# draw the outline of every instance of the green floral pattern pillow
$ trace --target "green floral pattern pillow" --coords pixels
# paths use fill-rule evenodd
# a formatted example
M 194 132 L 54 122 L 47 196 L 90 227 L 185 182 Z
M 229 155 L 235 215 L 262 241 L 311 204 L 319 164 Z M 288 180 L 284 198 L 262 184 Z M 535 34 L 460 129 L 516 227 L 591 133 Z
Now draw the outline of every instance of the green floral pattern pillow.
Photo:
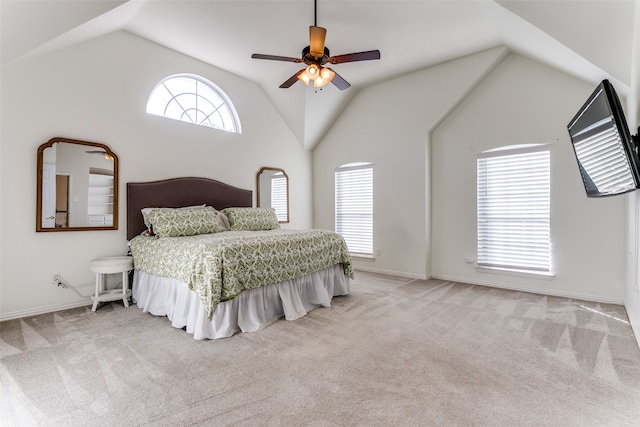
M 191 209 L 183 210 L 179 209 L 163 208 L 152 209 L 148 214 L 148 218 L 153 227 L 153 231 L 156 236 L 163 237 L 170 237 L 189 236 L 203 234 L 207 234 L 225 231 L 218 223 L 218 218 L 219 212 L 211 207 L 206 207 L 199 209 Z
M 244 230 L 253 231 L 279 229 L 280 225 L 275 212 L 275 209 L 268 207 L 261 207 L 257 208 L 227 208 L 222 211 L 227 217 L 230 224 L 231 230 L 238 231 Z
M 157 207 L 149 207 L 141 209 L 141 211 L 145 225 L 150 232 L 152 228 L 151 223 L 148 218 L 148 214 L 154 209 L 161 209 Z M 190 206 L 186 207 L 174 208 L 177 209 L 183 210 L 194 209 L 202 209 L 206 207 L 206 205 L 202 204 L 203 205 Z M 175 209 L 173 208 L 164 208 L 167 209 Z

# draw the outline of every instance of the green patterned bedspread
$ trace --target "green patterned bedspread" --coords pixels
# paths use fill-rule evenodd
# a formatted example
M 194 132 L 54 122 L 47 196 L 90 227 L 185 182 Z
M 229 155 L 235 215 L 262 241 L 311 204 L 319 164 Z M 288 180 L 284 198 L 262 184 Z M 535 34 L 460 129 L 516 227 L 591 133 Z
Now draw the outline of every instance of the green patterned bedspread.
M 136 236 L 130 243 L 135 269 L 151 275 L 174 278 L 186 284 L 199 295 L 211 319 L 219 302 L 231 299 L 245 290 L 310 274 L 336 264 L 342 264 L 345 275 L 353 278 L 353 270 L 347 246 L 339 234 L 325 230 L 314 230 L 298 231 L 280 229 L 267 231 L 232 231 L 184 237 L 158 237 Z

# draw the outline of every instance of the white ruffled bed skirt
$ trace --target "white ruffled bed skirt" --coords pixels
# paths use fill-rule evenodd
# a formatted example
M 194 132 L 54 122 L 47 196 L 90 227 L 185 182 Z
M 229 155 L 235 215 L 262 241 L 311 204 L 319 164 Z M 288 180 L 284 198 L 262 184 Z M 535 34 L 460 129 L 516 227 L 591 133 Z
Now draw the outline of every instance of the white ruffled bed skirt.
M 135 270 L 132 291 L 133 301 L 145 312 L 160 316 L 167 316 L 175 328 L 186 328 L 187 333 L 193 334 L 194 339 L 215 339 L 229 337 L 238 332 L 252 332 L 263 328 L 283 316 L 288 320 L 294 320 L 306 315 L 308 311 L 320 306 L 329 307 L 333 296 L 344 295 L 350 293 L 350 279 L 343 274 L 343 266 L 339 264 L 303 277 L 244 291 L 234 299 L 219 303 L 212 320 L 208 318 L 207 313 L 198 295 L 192 291 L 183 283 L 171 278 L 161 278 Z

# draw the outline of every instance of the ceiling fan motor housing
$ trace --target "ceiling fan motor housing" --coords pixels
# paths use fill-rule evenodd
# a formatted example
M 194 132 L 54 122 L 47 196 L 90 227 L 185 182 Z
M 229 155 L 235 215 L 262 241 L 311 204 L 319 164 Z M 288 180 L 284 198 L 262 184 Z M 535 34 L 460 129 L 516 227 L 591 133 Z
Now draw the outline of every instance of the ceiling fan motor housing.
M 310 46 L 306 46 L 302 51 L 302 58 L 304 63 L 308 65 L 312 64 L 323 65 L 328 62 L 330 56 L 330 52 L 328 48 L 324 46 L 324 53 L 322 54 L 315 52 L 311 52 Z

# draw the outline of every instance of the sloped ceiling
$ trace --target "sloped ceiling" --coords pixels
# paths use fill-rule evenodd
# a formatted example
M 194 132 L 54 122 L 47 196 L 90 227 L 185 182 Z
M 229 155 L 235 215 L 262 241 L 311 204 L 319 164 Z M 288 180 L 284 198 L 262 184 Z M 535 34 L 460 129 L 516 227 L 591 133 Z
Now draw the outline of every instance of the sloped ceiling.
M 333 55 L 375 49 L 381 50 L 381 60 L 334 65 L 334 69 L 353 86 L 342 92 L 331 84 L 316 94 L 313 88 L 297 83 L 289 89 L 279 89 L 279 85 L 301 68 L 300 64 L 250 59 L 252 52 L 297 57 L 308 43 L 308 27 L 314 24 L 313 0 L 258 1 L 182 0 L 138 0 L 120 1 L 98 0 L 61 0 L 23 1 L 1 0 L 1 53 L 2 67 L 113 31 L 125 30 L 255 82 L 261 86 L 303 146 L 312 150 L 356 92 L 362 88 L 449 60 L 500 45 L 594 83 L 608 77 L 621 95 L 638 94 L 640 81 L 633 64 L 639 62 L 640 36 L 638 11 L 640 0 L 594 0 L 590 1 L 536 0 L 403 1 L 399 0 L 360 1 L 346 0 L 319 0 L 317 6 L 317 25 L 327 28 L 326 44 Z

